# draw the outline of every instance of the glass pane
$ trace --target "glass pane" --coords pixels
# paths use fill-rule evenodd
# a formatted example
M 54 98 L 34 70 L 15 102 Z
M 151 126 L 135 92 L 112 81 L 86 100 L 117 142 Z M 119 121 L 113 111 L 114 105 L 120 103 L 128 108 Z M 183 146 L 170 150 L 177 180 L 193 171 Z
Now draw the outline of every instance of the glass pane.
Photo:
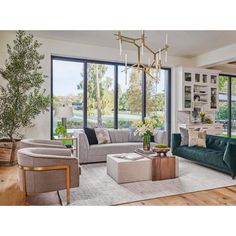
M 228 106 L 227 104 L 228 100 L 227 95 L 228 97 L 227 89 L 227 85 L 228 77 L 226 76 L 219 76 L 219 108 L 217 112 L 216 113 L 216 122 L 219 123 L 223 124 L 224 132 L 223 130 L 223 135 L 226 136 L 227 136 L 228 115 Z
M 205 74 L 204 73 L 202 79 L 204 80 L 201 82 L 206 83 L 208 82 L 207 79 L 207 75 Z
M 70 61 L 57 60 L 53 60 L 53 133 L 58 123 L 61 123 L 61 118 L 57 116 L 55 112 L 56 108 L 64 105 L 73 107 L 73 114 L 71 118 L 67 118 L 67 133 L 73 133 L 74 129 L 83 128 L 83 74 L 82 76 L 83 68 L 83 63 Z
M 114 66 L 112 65 L 100 64 L 96 64 L 88 63 L 88 67 L 87 96 L 87 127 L 105 127 L 110 128 L 114 127 Z
M 185 81 L 187 82 L 191 82 L 192 78 L 191 77 L 191 73 L 185 73 Z
M 147 75 L 146 88 L 146 113 L 147 117 L 154 117 L 158 118 L 158 128 L 161 129 L 165 129 L 166 117 L 167 112 L 166 107 L 166 90 L 168 75 L 168 71 L 164 70 L 161 70 L 160 76 L 160 80 L 158 82 L 155 78 L 155 70 L 153 70 L 152 73 L 153 77 Z
M 125 71 L 125 66 L 119 66 L 118 69 L 118 127 L 121 128 L 125 128 L 130 127 L 132 123 L 137 121 L 141 121 L 142 117 L 142 72 L 138 73 L 138 71 L 133 68 L 128 69 L 127 72 L 127 77 Z
M 231 120 L 232 118 L 231 123 L 231 136 L 232 138 L 236 138 L 236 77 L 232 77 L 231 80 Z
M 200 83 L 200 74 L 195 74 L 195 81 L 196 83 Z
M 190 86 L 184 86 L 184 107 L 187 108 L 191 108 L 192 100 L 192 87 Z

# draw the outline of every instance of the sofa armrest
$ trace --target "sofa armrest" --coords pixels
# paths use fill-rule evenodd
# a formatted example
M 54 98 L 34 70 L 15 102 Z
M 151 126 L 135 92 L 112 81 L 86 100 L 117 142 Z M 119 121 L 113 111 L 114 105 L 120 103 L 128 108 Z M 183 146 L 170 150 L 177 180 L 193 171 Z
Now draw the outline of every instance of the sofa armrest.
M 234 173 L 236 173 L 236 143 L 230 142 L 228 142 L 226 148 L 223 158 L 224 161 L 227 165 L 232 171 Z
M 88 156 L 88 152 L 90 147 L 86 134 L 82 132 L 81 131 L 78 135 L 79 149 L 79 159 L 80 163 L 84 163 L 87 162 Z
M 154 139 L 155 143 L 162 144 L 166 144 L 167 146 L 168 142 L 167 137 L 167 133 L 166 131 L 158 130 L 156 134 L 154 135 Z
M 172 136 L 171 144 L 172 152 L 178 147 L 180 146 L 181 141 L 181 137 L 180 133 L 173 133 Z

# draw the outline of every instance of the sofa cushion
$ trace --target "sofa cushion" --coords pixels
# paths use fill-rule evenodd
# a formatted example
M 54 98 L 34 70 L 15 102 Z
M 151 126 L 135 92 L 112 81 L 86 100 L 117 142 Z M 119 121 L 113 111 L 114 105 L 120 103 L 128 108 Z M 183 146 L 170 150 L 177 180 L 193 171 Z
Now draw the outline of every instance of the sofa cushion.
M 143 138 L 137 135 L 135 137 L 134 132 L 136 131 L 137 127 L 129 127 L 129 142 L 142 142 L 143 140 Z
M 94 128 L 84 128 L 84 131 L 87 137 L 89 144 L 89 145 L 98 144 L 98 142 Z
M 93 155 L 95 160 L 96 158 L 96 156 L 104 156 L 104 157 L 108 154 L 113 154 L 130 152 L 134 152 L 135 149 L 140 148 L 141 148 L 143 144 L 137 142 L 133 143 L 127 142 L 129 143 L 115 143 L 105 144 L 91 145 L 89 151 L 89 155 Z
M 111 142 L 112 143 L 124 143 L 129 141 L 129 130 L 127 129 L 118 129 L 120 130 L 113 129 L 109 129 L 108 131 L 110 136 Z
M 167 132 L 163 130 L 157 130 L 156 135 L 154 137 L 154 142 L 160 144 L 166 144 L 167 146 L 168 142 L 167 137 Z M 152 143 L 152 140 L 151 141 Z
M 181 127 L 179 128 L 181 137 L 181 144 L 179 145 L 183 146 L 184 145 L 188 145 L 189 143 L 189 129 L 188 129 Z M 195 128 L 194 131 L 200 131 L 200 128 Z
M 209 135 L 207 135 L 206 142 L 207 148 L 209 148 L 221 151 L 225 151 L 226 147 L 228 142 L 232 142 L 236 143 L 236 139 L 223 137 L 219 136 Z
M 95 132 L 98 142 L 98 144 L 104 144 L 111 143 L 110 138 L 110 136 L 108 130 L 103 128 L 95 128 L 95 130 L 94 128 Z
M 189 130 L 189 144 L 187 145 L 192 146 L 206 147 L 206 131 L 201 131 Z
M 196 146 L 190 147 L 186 146 L 182 146 L 175 149 L 175 155 L 183 157 L 187 159 L 198 161 L 199 163 L 204 164 L 213 165 L 211 166 L 219 167 L 226 170 L 228 169 L 227 165 L 224 163 L 223 158 L 224 152 L 221 151 L 208 148 L 200 147 Z

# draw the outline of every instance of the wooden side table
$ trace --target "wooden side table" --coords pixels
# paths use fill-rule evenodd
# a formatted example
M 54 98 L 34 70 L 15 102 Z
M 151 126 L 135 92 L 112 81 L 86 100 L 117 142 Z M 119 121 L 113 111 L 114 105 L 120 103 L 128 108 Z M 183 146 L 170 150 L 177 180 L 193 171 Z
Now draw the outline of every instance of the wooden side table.
M 157 156 L 152 158 L 152 181 L 169 179 L 176 178 L 178 175 L 178 162 L 176 157 L 174 156 Z

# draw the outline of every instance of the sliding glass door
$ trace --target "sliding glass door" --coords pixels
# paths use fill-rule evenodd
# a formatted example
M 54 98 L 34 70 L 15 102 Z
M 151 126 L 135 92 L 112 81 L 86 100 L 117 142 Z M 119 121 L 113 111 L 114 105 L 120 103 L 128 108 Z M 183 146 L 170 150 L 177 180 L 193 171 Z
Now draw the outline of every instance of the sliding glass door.
M 68 106 L 73 108 L 72 114 L 67 119 L 67 128 L 69 133 L 73 133 L 74 130 L 86 127 L 126 128 L 132 125 L 133 122 L 144 120 L 145 117 L 157 117 L 159 120 L 159 129 L 166 130 L 170 133 L 169 125 L 170 121 L 170 85 L 170 69 L 162 69 L 159 83 L 144 74 L 131 67 L 127 70 L 127 75 L 124 70 L 125 68 L 124 64 L 109 62 L 105 62 L 89 60 L 52 56 L 52 85 L 51 92 L 53 100 L 52 111 L 52 124 L 51 135 L 53 136 L 56 127 L 61 121 L 61 117 L 57 117 L 57 107 Z
M 140 72 L 140 74 L 133 68 L 129 68 L 127 71 L 127 76 L 126 74 L 124 70 L 125 70 L 125 66 L 118 66 L 118 127 L 121 128 L 127 128 L 132 125 L 133 122 L 142 120 L 142 76 Z
M 68 105 L 72 106 L 73 111 L 73 115 L 67 119 L 67 128 L 69 132 L 75 129 L 81 128 L 84 126 L 83 121 L 83 77 L 82 75 L 84 67 L 84 64 L 79 62 L 74 61 L 60 60 L 53 60 L 52 63 L 53 76 L 52 91 L 53 100 L 52 113 L 52 127 L 53 131 L 54 131 L 58 123 L 61 123 L 61 117 L 57 117 L 57 111 L 58 107 L 66 106 Z
M 220 75 L 219 78 L 219 109 L 217 113 L 216 114 L 216 122 L 223 124 L 224 130 L 223 135 L 226 136 L 236 138 L 236 77 L 235 77 L 231 75 Z
M 228 135 L 228 125 L 229 121 L 228 102 L 228 84 L 229 78 L 228 76 L 220 75 L 219 77 L 219 81 L 218 85 L 219 89 L 219 109 L 216 113 L 216 122 L 223 124 L 223 135 L 226 136 Z
M 236 77 L 231 77 L 231 137 L 236 138 Z
M 114 128 L 114 65 L 101 64 L 95 63 L 88 63 L 87 66 L 87 127 L 101 127 Z

